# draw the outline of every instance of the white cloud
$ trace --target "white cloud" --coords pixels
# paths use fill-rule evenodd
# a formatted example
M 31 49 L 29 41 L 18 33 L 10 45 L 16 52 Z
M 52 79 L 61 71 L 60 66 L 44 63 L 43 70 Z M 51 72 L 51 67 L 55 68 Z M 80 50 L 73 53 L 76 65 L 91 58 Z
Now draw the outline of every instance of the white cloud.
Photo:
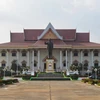
M 9 11 L 12 7 L 14 3 L 14 0 L 1 0 L 0 3 L 0 11 Z
M 45 28 L 48 23 L 51 22 L 54 26 L 56 28 L 78 28 L 78 30 L 86 31 L 91 30 L 92 35 L 92 37 L 94 33 L 98 34 L 99 30 L 100 32 L 99 25 L 100 12 L 99 10 L 100 8 L 99 3 L 100 5 L 100 0 L 1 0 L 0 3 L 0 35 L 2 32 L 2 37 L 0 38 L 0 42 L 3 41 L 8 41 L 5 39 L 9 38 L 8 36 L 10 35 L 10 30 L 12 31 L 23 30 L 23 28 Z M 92 38 L 93 41 L 97 40 Z M 7 36 L 6 38 L 1 38 L 4 37 Z M 8 33 L 9 35 L 7 35 Z M 96 28 L 97 27 L 99 28 Z
M 98 7 L 98 3 L 100 3 L 100 2 L 97 1 L 99 0 L 63 0 L 64 2 L 65 3 L 61 3 L 62 1 L 58 3 L 61 5 L 61 9 L 66 12 L 72 14 L 74 14 L 84 9 L 85 10 L 87 10 L 92 11 L 97 9 Z M 66 4 L 65 1 L 68 1 Z

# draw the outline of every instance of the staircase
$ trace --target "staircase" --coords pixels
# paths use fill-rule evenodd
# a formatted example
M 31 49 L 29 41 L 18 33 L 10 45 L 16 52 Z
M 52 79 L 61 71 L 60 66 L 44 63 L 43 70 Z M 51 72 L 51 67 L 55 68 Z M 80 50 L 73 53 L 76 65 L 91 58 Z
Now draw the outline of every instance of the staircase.
M 45 80 L 44 81 L 46 80 L 51 81 L 49 80 L 56 81 L 57 80 L 62 81 L 60 80 L 64 81 L 68 80 L 69 81 L 72 79 L 68 77 L 66 78 L 65 79 L 62 73 L 40 73 L 39 72 L 38 77 L 31 77 L 30 81 L 31 80 L 35 81 L 38 80 L 43 80 L 41 81 Z
M 46 77 L 51 78 L 49 77 L 55 78 L 60 77 L 58 78 L 63 78 L 63 74 L 61 73 L 42 73 L 38 74 L 38 77 Z

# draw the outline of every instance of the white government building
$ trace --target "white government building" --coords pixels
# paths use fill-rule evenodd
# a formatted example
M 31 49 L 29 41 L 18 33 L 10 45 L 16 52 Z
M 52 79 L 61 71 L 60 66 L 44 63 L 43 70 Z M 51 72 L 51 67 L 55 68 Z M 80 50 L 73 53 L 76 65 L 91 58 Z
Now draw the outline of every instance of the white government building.
M 100 66 L 100 44 L 98 43 L 96 43 L 90 42 L 90 33 L 76 32 L 76 29 L 55 29 L 50 22 L 47 27 L 44 29 L 25 29 L 24 28 L 23 33 L 11 32 L 10 35 L 10 42 L 0 44 L 0 66 L 11 68 L 12 62 L 16 59 L 19 65 L 29 67 L 31 71 L 32 70 L 36 71 L 39 70 L 42 72 L 44 72 L 46 68 L 46 60 L 48 57 L 47 45 L 43 44 L 49 39 L 51 39 L 54 45 L 53 52 L 54 66 L 54 70 L 57 71 L 68 70 L 72 63 L 73 64 L 77 66 L 80 62 L 81 63 L 89 69 L 91 69 L 92 66 Z

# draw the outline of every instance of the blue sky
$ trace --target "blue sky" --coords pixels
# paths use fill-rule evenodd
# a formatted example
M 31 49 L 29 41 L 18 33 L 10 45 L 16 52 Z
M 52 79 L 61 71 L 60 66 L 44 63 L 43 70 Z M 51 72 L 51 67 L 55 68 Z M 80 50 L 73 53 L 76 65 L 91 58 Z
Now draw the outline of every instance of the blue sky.
M 7 42 L 11 41 L 10 40 L 10 31 L 13 32 L 23 32 L 23 29 L 30 29 L 30 28 L 34 29 L 43 28 L 44 30 L 50 21 L 54 27 L 54 28 L 59 29 L 57 28 L 72 29 L 77 29 L 77 32 L 90 32 L 90 41 L 100 43 L 100 4 L 100 0 L 1 0 L 0 3 L 0 36 L 0 43 Z

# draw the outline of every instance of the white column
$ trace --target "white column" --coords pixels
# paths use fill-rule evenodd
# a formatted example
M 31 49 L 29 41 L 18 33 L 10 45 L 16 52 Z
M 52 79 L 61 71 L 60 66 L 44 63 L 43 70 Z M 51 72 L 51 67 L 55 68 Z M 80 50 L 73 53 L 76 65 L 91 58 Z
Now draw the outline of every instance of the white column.
M 34 49 L 32 52 L 32 63 L 31 70 L 34 71 Z
M 70 66 L 72 63 L 72 49 L 70 52 Z
M 21 51 L 17 50 L 17 62 L 19 65 L 19 56 L 20 52 Z
M 40 67 L 40 50 L 38 50 L 38 71 Z
M 80 54 L 80 63 L 84 62 L 83 61 L 83 51 L 81 49 Z
M 67 51 L 66 49 L 66 71 L 67 69 L 66 74 L 69 75 L 69 69 L 67 63 L 68 65 L 67 61 L 68 63 L 67 53 L 68 55 Z
M 6 66 L 9 66 L 9 51 L 7 50 L 6 56 L 6 60 L 7 62 Z
M 100 51 L 99 49 L 98 54 L 99 60 L 100 58 Z M 100 60 L 99 62 L 99 67 L 100 65 Z
M 68 70 L 68 68 L 67 61 L 68 63 L 67 54 L 67 49 L 66 51 L 66 70 Z
M 29 49 L 27 52 L 27 66 L 31 66 L 29 64 Z
M 92 64 L 91 63 L 91 51 L 89 49 L 89 65 L 88 69 L 91 69 Z
M 62 50 L 60 50 L 60 69 L 62 69 Z
M 19 59 L 19 50 L 17 50 L 17 74 L 18 76 L 18 71 Z
M 91 66 L 94 66 L 93 61 L 93 49 L 91 52 Z

